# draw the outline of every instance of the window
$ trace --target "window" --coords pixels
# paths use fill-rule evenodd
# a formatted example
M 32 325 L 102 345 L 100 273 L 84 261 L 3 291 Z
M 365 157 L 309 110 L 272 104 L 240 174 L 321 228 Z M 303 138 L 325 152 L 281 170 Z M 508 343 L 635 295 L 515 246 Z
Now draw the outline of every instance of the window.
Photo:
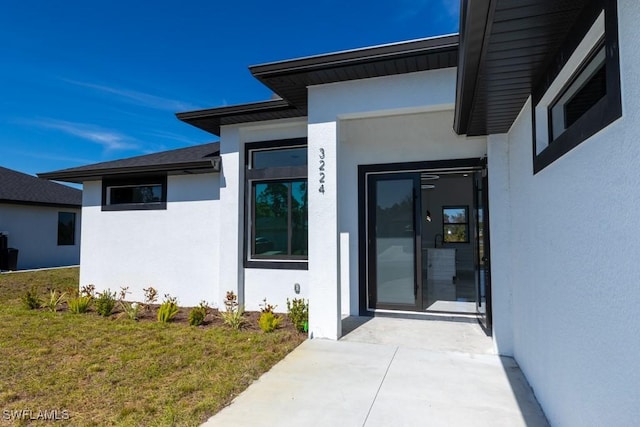
M 615 0 L 591 0 L 582 12 L 556 57 L 554 64 L 543 77 L 541 85 L 533 91 L 534 163 L 534 173 L 538 172 L 622 116 L 619 69 L 619 59 L 617 35 L 617 13 Z
M 604 47 L 599 47 L 593 58 L 586 64 L 584 68 L 571 83 L 560 97 L 550 108 L 552 140 L 556 140 L 560 135 L 575 123 L 583 116 L 601 99 L 606 95 L 606 78 L 605 55 Z
M 166 194 L 167 180 L 166 176 L 157 176 L 155 177 L 143 177 L 103 181 L 103 193 L 102 210 L 135 210 L 166 209 Z
M 71 245 L 75 245 L 75 234 L 76 214 L 71 212 L 58 212 L 58 245 L 61 246 Z
M 442 208 L 443 228 L 444 243 L 469 243 L 469 237 L 468 206 L 450 206 Z
M 306 258 L 307 254 L 307 180 L 298 181 L 282 181 L 253 183 L 253 203 L 254 207 L 253 247 L 252 253 L 255 258 L 262 257 L 268 258 L 281 256 Z
M 247 167 L 246 172 L 249 202 L 247 212 L 247 267 L 276 268 L 305 268 L 308 252 L 307 169 L 307 154 L 306 139 L 288 140 L 246 144 Z

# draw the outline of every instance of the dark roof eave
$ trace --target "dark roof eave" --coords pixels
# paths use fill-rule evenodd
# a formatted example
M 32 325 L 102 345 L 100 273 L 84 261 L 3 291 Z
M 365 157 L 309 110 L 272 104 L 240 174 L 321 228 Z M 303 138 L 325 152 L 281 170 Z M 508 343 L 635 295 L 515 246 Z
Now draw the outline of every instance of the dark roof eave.
M 176 117 L 180 120 L 191 125 L 220 137 L 220 127 L 226 124 L 259 121 L 272 120 L 274 113 L 279 113 L 286 118 L 302 117 L 306 115 L 306 111 L 300 110 L 293 106 L 283 99 L 275 99 L 264 101 L 199 110 L 176 113 Z
M 285 74 L 314 71 L 314 70 L 354 65 L 360 63 L 381 61 L 392 57 L 412 55 L 442 50 L 457 49 L 459 39 L 457 34 L 402 42 L 326 54 L 250 66 L 249 69 L 253 75 L 262 81 L 261 77 L 272 77 L 279 74 Z
M 221 158 L 218 155 L 207 159 L 198 161 L 158 165 L 134 166 L 129 167 L 113 168 L 95 169 L 83 171 L 57 171 L 38 174 L 38 177 L 51 180 L 78 183 L 90 180 L 116 176 L 139 174 L 157 173 L 185 171 L 216 172 L 212 163 L 212 160 Z
M 456 89 L 456 99 L 454 117 L 454 131 L 458 134 L 467 134 L 469 121 L 471 116 L 472 107 L 476 91 L 477 79 L 487 34 L 490 29 L 489 23 L 493 20 L 492 16 L 493 10 L 489 1 L 475 1 L 463 0 L 461 4 L 460 19 L 460 45 L 457 74 Z
M 0 204 L 22 205 L 31 206 L 42 206 L 46 207 L 67 208 L 79 209 L 83 206 L 80 204 L 59 203 L 49 202 L 43 202 L 24 200 L 0 199 Z
M 218 116 L 237 115 L 258 112 L 282 108 L 292 108 L 289 103 L 281 99 L 272 100 L 243 104 L 220 107 L 198 110 L 176 113 L 176 117 L 182 121 L 186 121 L 196 119 L 203 119 Z

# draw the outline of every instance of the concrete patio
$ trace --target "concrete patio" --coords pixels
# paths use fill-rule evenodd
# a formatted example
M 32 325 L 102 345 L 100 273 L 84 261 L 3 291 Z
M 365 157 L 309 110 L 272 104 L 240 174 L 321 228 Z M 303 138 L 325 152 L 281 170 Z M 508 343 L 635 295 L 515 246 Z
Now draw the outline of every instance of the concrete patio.
M 348 318 L 343 321 L 343 329 L 348 332 L 340 341 L 308 340 L 253 384 L 227 407 L 206 422 L 204 426 L 423 426 L 549 426 L 547 421 L 528 384 L 514 360 L 493 354 L 493 345 L 474 319 L 421 320 L 377 317 L 373 318 Z

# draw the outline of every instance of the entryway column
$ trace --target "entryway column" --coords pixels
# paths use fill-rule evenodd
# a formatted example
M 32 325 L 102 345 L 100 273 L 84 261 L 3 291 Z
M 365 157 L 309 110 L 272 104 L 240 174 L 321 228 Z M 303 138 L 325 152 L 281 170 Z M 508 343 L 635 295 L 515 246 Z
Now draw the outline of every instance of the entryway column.
M 219 303 L 219 309 L 225 309 L 223 304 L 227 291 L 234 291 L 238 296 L 240 304 L 244 304 L 243 267 L 242 260 L 244 212 L 244 170 L 242 166 L 244 164 L 243 147 L 240 141 L 240 134 L 238 128 L 223 127 L 220 142 L 220 155 L 222 159 L 222 168 L 220 173 L 219 226 L 219 263 L 220 267 L 216 299 Z
M 310 113 L 308 129 L 308 197 L 309 259 L 308 263 L 309 273 L 309 289 L 310 303 L 309 322 L 311 338 L 320 338 L 337 339 L 341 336 L 339 262 L 337 187 L 337 121 L 312 122 Z
M 492 309 L 494 346 L 499 354 L 509 356 L 513 355 L 513 331 L 511 269 L 510 261 L 513 253 L 511 249 L 510 183 L 509 160 L 509 141 L 506 134 L 487 136 L 488 179 L 491 250 L 490 257 L 491 261 Z

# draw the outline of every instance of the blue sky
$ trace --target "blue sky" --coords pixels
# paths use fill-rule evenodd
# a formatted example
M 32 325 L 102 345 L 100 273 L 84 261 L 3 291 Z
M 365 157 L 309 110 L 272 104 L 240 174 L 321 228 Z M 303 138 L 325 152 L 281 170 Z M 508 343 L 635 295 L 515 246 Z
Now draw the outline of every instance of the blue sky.
M 60 1 L 6 0 L 0 6 L 0 165 L 32 174 L 204 143 L 218 138 L 178 121 L 173 113 L 269 99 L 272 93 L 249 74 L 248 65 L 458 32 L 459 0 L 328 1 L 222 1 L 70 0 Z

